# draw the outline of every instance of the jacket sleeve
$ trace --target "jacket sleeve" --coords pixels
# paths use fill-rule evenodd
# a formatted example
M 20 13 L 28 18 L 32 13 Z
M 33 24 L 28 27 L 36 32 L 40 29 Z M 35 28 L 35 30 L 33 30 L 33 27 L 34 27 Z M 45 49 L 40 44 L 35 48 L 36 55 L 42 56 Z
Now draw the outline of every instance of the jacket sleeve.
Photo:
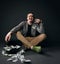
M 23 27 L 24 23 L 25 22 L 22 22 L 20 23 L 9 31 L 12 33 L 14 33 L 18 31 Z
M 37 31 L 40 33 L 45 33 L 44 26 L 43 28 L 43 23 L 41 22 L 37 27 Z

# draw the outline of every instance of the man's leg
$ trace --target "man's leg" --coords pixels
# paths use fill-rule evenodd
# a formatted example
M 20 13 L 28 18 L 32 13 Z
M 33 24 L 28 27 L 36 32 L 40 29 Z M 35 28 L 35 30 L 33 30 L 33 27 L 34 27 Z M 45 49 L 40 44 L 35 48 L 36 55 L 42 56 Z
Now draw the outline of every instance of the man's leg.
M 39 45 L 38 47 L 36 46 L 39 42 L 40 44 L 42 40 L 43 41 L 46 37 L 46 35 L 44 34 L 42 34 L 36 37 L 25 37 L 19 32 L 17 32 L 16 37 L 17 35 L 17 40 L 18 38 L 21 42 L 22 40 L 22 42 L 26 48 L 29 48 L 37 52 L 40 52 L 41 51 L 41 47 Z
M 26 37 L 26 38 L 32 45 L 31 41 L 36 37 Z
M 23 44 L 24 45 L 27 47 L 31 48 L 32 45 L 31 44 L 20 32 L 19 30 L 16 34 L 17 39 L 21 41 Z
M 45 40 L 46 36 L 45 34 L 41 34 L 31 40 L 32 47 L 33 46 L 38 45 L 40 43 L 44 40 Z
M 16 37 L 17 35 L 17 40 L 18 38 L 21 42 L 22 41 L 23 44 L 29 47 L 32 46 L 38 45 L 40 43 L 46 38 L 46 35 L 44 34 L 40 34 L 39 36 L 35 37 L 25 37 L 19 32 L 17 32 Z
M 35 46 L 42 42 L 46 37 L 46 35 L 44 34 L 42 34 L 36 37 L 26 37 L 26 39 L 30 42 L 32 46 Z

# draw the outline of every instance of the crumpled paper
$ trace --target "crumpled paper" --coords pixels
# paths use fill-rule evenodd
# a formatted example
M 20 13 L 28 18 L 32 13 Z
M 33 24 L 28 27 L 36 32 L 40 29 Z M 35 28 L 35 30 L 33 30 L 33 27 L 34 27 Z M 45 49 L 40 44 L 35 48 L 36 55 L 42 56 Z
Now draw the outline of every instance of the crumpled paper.
M 12 46 L 8 47 L 4 47 L 5 50 L 2 50 L 2 54 L 5 56 L 9 56 L 11 57 L 6 60 L 8 61 L 17 62 L 19 59 L 21 62 L 22 63 L 27 62 L 31 62 L 31 60 L 30 59 L 26 59 L 24 55 L 25 52 L 24 49 L 21 50 L 15 54 L 7 54 L 6 51 L 9 51 L 14 48 L 20 48 L 20 46 Z

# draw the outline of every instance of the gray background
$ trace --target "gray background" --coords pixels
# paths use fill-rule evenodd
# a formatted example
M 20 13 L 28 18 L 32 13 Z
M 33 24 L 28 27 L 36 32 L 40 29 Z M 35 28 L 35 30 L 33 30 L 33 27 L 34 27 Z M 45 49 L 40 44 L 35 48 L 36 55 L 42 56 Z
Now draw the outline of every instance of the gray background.
M 28 56 L 31 57 L 32 61 L 32 64 L 59 64 L 60 61 L 59 60 L 60 56 L 59 58 L 60 54 L 59 56 L 60 50 L 59 52 L 60 47 L 59 49 L 60 45 L 60 16 L 59 18 L 60 14 L 60 5 L 59 0 L 1 0 L 0 3 L 0 47 L 1 47 L 0 49 L 2 50 L 6 43 L 5 43 L 4 39 L 6 34 L 15 26 L 21 22 L 21 21 L 26 20 L 26 16 L 29 12 L 33 12 L 34 13 L 36 18 L 41 18 L 43 21 L 45 29 L 47 35 L 47 39 L 43 42 L 43 46 L 44 45 L 46 46 L 48 50 L 45 52 L 51 55 L 50 57 L 48 54 L 48 58 L 45 54 L 45 56 L 43 55 L 41 55 L 34 53 L 31 52 Z M 7 60 L 4 59 L 5 57 L 1 55 L 0 61 L 1 59 L 1 64 L 4 64 L 4 61 L 5 63 L 6 64 L 7 62 L 5 62 Z M 15 36 L 13 34 L 12 39 L 12 40 L 16 40 Z M 8 61 L 8 63 L 8 64 L 12 64 L 10 63 Z M 37 55 L 32 55 L 35 54 Z M 2 61 L 3 59 L 3 62 Z

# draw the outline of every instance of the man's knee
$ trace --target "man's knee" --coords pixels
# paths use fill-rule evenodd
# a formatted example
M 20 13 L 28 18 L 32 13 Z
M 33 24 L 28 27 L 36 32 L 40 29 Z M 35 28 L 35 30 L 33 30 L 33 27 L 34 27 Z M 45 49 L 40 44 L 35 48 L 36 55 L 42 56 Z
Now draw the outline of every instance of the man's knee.
M 41 38 L 45 39 L 47 37 L 46 34 L 41 34 Z

